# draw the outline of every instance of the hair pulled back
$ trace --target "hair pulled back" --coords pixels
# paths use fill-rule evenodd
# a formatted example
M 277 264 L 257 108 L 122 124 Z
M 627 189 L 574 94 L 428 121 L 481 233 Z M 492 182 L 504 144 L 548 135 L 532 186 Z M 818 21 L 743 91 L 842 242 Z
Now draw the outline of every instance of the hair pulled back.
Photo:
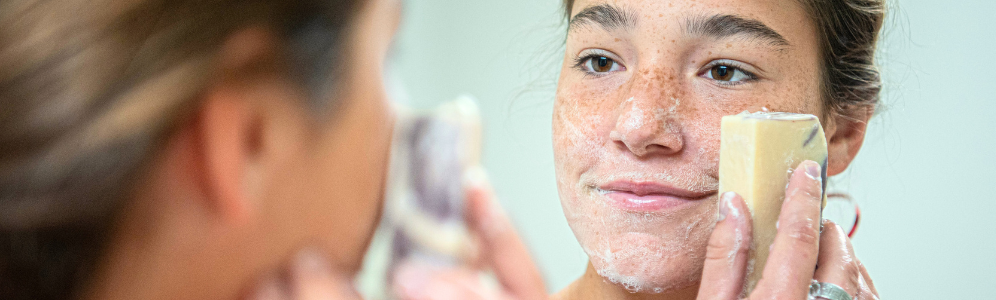
M 274 31 L 283 41 L 289 71 L 311 95 L 312 106 L 324 106 L 338 74 L 343 72 L 331 64 L 347 45 L 341 43 L 359 3 L 355 0 L 0 0 L 0 299 L 65 299 L 74 297 L 89 276 L 103 250 L 131 180 L 181 119 L 198 105 L 192 101 L 208 81 L 218 47 L 228 36 L 248 26 L 261 26 Z

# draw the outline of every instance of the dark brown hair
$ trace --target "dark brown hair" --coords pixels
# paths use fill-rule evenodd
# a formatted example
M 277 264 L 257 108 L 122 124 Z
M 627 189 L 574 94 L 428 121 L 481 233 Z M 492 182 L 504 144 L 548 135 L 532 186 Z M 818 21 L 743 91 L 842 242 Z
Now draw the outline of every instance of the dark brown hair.
M 288 70 L 311 95 L 312 106 L 329 106 L 336 76 L 344 72 L 331 64 L 347 45 L 341 43 L 358 5 L 358 0 L 152 0 L 121 1 L 67 0 L 7 0 L 0 2 L 0 299 L 65 299 L 74 297 L 92 272 L 107 242 L 117 213 L 133 178 L 172 130 L 197 103 L 191 102 L 210 77 L 217 47 L 235 31 L 251 26 L 264 26 L 283 38 Z
M 882 86 L 880 75 L 874 61 L 875 51 L 879 34 L 885 17 L 885 0 L 797 0 L 803 5 L 812 19 L 819 35 L 822 67 L 822 90 L 824 105 L 828 113 L 845 116 L 867 113 L 878 105 L 880 91 Z M 566 19 L 570 19 L 575 0 L 563 0 Z

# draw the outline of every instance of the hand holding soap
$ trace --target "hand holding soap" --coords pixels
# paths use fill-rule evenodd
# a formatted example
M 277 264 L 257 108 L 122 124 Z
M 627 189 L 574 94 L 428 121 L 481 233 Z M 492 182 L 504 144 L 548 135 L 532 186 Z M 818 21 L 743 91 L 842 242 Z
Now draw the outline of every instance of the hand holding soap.
M 785 196 L 785 191 L 792 171 L 803 161 L 811 160 L 821 164 L 823 188 L 823 207 L 826 203 L 825 191 L 826 187 L 827 143 L 819 119 L 813 115 L 775 112 L 771 113 L 765 112 L 745 113 L 723 117 L 721 127 L 721 140 L 719 174 L 719 195 L 729 191 L 736 192 L 744 199 L 752 215 L 753 225 L 753 242 L 748 258 L 748 268 L 746 292 L 750 293 L 760 279 L 767 259 L 769 246 L 773 243 L 776 233 L 776 225 Z

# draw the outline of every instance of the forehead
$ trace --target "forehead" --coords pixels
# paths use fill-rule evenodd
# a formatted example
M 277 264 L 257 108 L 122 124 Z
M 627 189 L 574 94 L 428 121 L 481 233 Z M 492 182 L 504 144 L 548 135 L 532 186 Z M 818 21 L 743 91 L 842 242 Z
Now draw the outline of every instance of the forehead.
M 688 35 L 703 34 L 700 27 L 718 19 L 739 20 L 742 27 L 761 29 L 753 32 L 752 37 L 781 37 L 786 45 L 801 46 L 815 45 L 816 38 L 813 23 L 799 0 L 670 0 L 666 1 L 654 0 L 579 0 L 574 2 L 571 13 L 572 23 L 571 30 L 596 27 L 601 29 L 637 31 L 661 36 L 677 34 Z M 593 13 L 590 9 L 599 6 L 613 8 L 619 15 L 607 15 L 600 13 Z M 736 25 L 730 22 L 717 22 L 723 25 Z M 778 44 L 777 39 L 765 41 Z M 769 30 L 774 34 L 762 34 Z M 722 29 L 722 26 L 712 29 Z

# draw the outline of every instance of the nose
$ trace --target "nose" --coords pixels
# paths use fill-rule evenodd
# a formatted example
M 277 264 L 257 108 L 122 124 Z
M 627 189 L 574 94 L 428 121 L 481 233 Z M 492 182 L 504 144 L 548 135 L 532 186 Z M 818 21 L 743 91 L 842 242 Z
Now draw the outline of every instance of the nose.
M 624 102 L 614 129 L 610 134 L 610 139 L 619 146 L 626 149 L 638 157 L 645 157 L 655 155 L 671 155 L 681 151 L 684 143 L 679 127 L 674 116 L 679 100 L 670 97 L 664 101 L 656 101 L 660 99 L 645 99 L 634 97 Z

